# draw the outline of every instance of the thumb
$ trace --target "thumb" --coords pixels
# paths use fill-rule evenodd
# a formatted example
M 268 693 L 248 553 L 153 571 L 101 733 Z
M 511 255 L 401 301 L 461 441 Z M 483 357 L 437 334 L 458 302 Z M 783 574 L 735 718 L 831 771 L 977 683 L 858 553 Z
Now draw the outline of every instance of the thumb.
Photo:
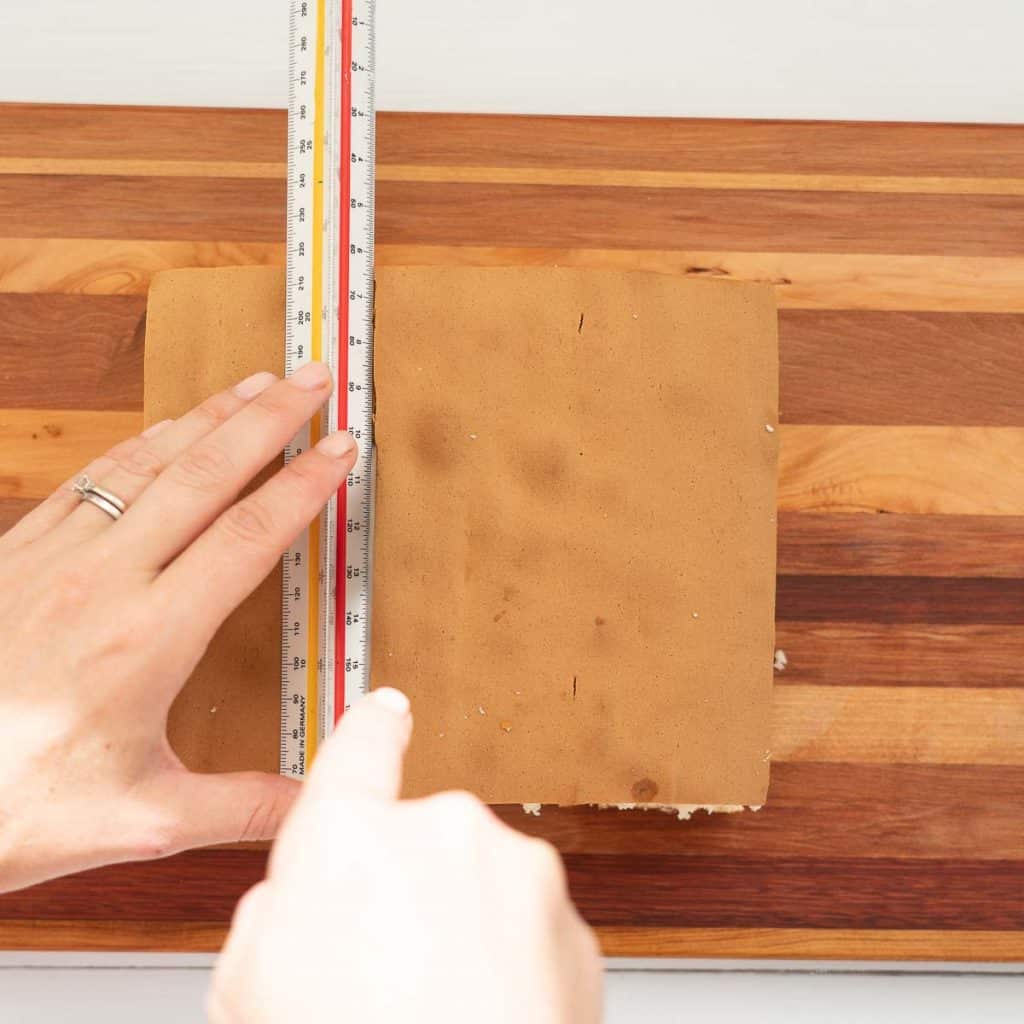
M 174 845 L 180 850 L 222 843 L 273 839 L 301 788 L 296 780 L 273 774 L 253 771 L 213 774 L 179 772 L 167 773 L 159 803 L 177 825 Z
M 316 759 L 307 785 L 313 794 L 329 796 L 341 795 L 391 800 L 397 799 L 401 791 L 402 766 L 412 727 L 408 698 L 397 689 L 381 688 L 371 692 L 342 717 L 337 729 L 322 747 Z

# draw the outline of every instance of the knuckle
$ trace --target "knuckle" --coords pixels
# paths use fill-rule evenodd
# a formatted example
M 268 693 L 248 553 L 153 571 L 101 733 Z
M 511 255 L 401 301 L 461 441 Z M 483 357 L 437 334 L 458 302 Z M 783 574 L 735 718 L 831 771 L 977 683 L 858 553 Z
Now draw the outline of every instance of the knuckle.
M 214 444 L 206 443 L 194 447 L 185 452 L 172 467 L 175 482 L 191 489 L 204 492 L 217 490 L 234 476 L 234 465 L 231 456 L 222 448 Z
M 323 476 L 318 467 L 309 460 L 301 458 L 287 464 L 280 472 L 279 477 L 280 483 L 289 490 L 294 498 L 301 500 L 305 503 L 315 500 L 321 503 L 321 496 L 324 489 Z
M 272 387 L 262 393 L 250 404 L 250 408 L 270 419 L 293 418 L 295 407 L 294 395 L 295 389 L 284 389 L 276 387 Z
M 140 860 L 153 860 L 169 856 L 179 851 L 182 846 L 178 827 L 173 823 L 165 820 L 158 819 L 147 823 L 137 831 L 132 848 L 133 855 Z
M 156 478 L 163 471 L 163 463 L 153 450 L 145 446 L 137 446 L 129 451 L 114 459 L 120 470 L 149 482 Z
M 212 396 L 203 401 L 195 410 L 196 414 L 207 423 L 208 427 L 212 429 L 221 425 L 236 411 L 240 403 L 237 399 L 233 400 L 229 394 L 223 392 Z
M 273 515 L 265 503 L 257 499 L 250 497 L 234 505 L 223 514 L 219 521 L 219 527 L 230 539 L 249 545 L 265 547 L 270 545 L 275 534 L 275 524 Z
M 529 868 L 542 884 L 553 887 L 564 885 L 565 881 L 565 868 L 560 855 L 552 845 L 544 840 L 537 838 L 523 837 L 523 855 Z

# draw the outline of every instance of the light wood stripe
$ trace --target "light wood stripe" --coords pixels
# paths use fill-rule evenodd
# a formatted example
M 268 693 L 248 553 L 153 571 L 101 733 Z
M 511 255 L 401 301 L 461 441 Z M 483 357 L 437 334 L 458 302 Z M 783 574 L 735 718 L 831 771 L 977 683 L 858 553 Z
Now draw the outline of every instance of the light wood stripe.
M 891 175 L 807 174 L 768 172 L 671 171 L 618 168 L 574 168 L 390 164 L 377 165 L 377 181 L 644 188 L 875 192 L 891 193 L 1024 195 L 1024 178 L 1003 177 L 999 178 Z M 0 174 L 31 174 L 186 177 L 285 178 L 287 162 L 204 161 L 139 159 L 0 157 Z
M 788 510 L 871 511 L 914 513 L 1021 514 L 1024 510 L 1024 427 L 900 427 L 784 425 L 780 452 L 779 507 Z
M 997 514 L 1024 514 L 1024 428 L 918 427 L 868 427 L 783 425 L 779 429 L 781 438 L 779 508 L 786 510 L 812 509 L 885 509 L 902 512 Z M 140 429 L 141 415 L 135 412 L 14 409 L 0 411 L 0 498 L 36 498 L 45 496 L 93 457 Z
M 285 264 L 285 246 L 281 243 L 250 243 L 76 239 L 5 239 L 0 250 L 0 292 L 31 293 L 61 293 L 107 295 L 147 294 L 153 274 L 164 270 L 182 268 Z
M 138 412 L 96 412 L 73 410 L 0 409 L 0 497 L 43 498 L 82 469 L 93 459 L 120 441 L 142 430 L 142 414 Z
M 579 250 L 381 245 L 376 251 L 380 266 L 476 265 L 481 266 L 553 265 L 642 270 L 691 276 L 729 277 L 774 283 L 780 308 L 1024 313 L 1024 258 L 856 255 L 801 253 L 760 253 L 707 251 Z M 0 292 L 55 292 L 93 294 L 145 294 L 153 273 L 179 267 L 249 265 L 285 265 L 284 244 L 86 239 L 25 239 L 5 239 L 0 254 Z
M 800 686 L 776 686 L 774 696 L 772 758 L 782 762 L 809 762 L 1024 765 L 1024 691 L 1018 688 L 990 689 L 969 688 Z
M 967 931 L 746 928 L 657 928 L 600 926 L 596 930 L 605 957 L 643 957 L 789 959 L 827 959 L 885 961 L 1009 962 L 1024 959 L 1024 933 L 1007 931 Z M 1 948 L 31 951 L 140 951 L 214 953 L 221 949 L 229 928 L 226 923 L 197 921 L 181 922 L 106 920 L 0 920 L 0 944 Z
M 186 921 L 76 920 L 15 920 L 0 920 L 0 949 L 11 950 L 124 951 L 155 952 L 219 952 L 229 927 L 225 922 Z
M 961 257 L 815 253 L 519 248 L 457 246 L 380 245 L 377 250 L 379 265 L 570 266 L 647 271 L 692 276 L 726 277 L 774 284 L 779 308 L 933 311 L 1024 312 L 1024 259 L 1013 257 Z
M 1009 931 L 862 930 L 846 929 L 720 928 L 672 928 L 600 927 L 596 929 L 605 956 L 617 957 L 712 957 L 786 959 L 842 959 L 975 962 L 1006 962 L 1024 959 L 1024 933 Z
M 446 183 L 694 189 L 878 192 L 891 193 L 1024 195 L 1024 178 L 884 176 L 836 174 L 809 174 L 681 171 L 536 167 L 476 166 L 380 164 L 377 168 L 377 181 Z
M 283 162 L 202 161 L 174 160 L 61 158 L 37 157 L 2 157 L 0 161 L 0 174 L 182 177 L 200 178 L 213 177 L 250 178 L 286 178 L 287 164 Z

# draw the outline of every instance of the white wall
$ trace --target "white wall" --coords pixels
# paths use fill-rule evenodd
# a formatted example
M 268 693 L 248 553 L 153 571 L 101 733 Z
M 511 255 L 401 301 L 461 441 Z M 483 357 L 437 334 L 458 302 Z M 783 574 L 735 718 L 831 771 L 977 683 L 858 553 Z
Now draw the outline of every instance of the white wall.
M 378 0 L 379 108 L 392 109 L 935 120 L 1024 121 L 1024 1 L 1005 0 L 728 0 Z M 0 100 L 29 100 L 285 106 L 286 0 L 4 0 L 0 4 Z

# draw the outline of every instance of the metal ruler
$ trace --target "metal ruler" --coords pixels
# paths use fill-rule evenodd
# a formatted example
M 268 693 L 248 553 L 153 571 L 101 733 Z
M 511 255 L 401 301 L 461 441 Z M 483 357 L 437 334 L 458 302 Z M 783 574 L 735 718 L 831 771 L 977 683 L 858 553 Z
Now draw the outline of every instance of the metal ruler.
M 374 210 L 374 0 L 290 0 L 286 322 L 285 373 L 291 373 L 310 360 L 324 360 L 333 369 L 337 386 L 329 404 L 285 449 L 287 462 L 333 429 L 348 428 L 360 446 L 360 458 L 345 484 L 321 515 L 285 554 L 283 561 L 280 771 L 301 778 L 346 707 L 368 690 L 371 539 L 373 504 L 372 369 Z

